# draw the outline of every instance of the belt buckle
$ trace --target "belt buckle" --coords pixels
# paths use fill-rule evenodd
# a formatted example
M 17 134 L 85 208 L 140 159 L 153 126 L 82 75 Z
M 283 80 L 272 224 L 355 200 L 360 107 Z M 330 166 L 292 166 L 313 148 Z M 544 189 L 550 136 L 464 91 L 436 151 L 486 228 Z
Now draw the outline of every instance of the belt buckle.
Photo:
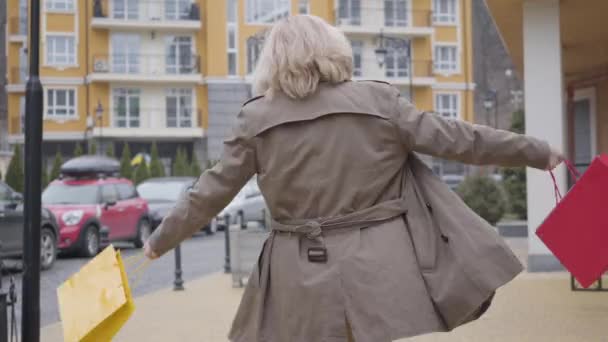
M 307 253 L 309 262 L 320 263 L 326 263 L 328 259 L 327 249 L 324 247 L 309 247 Z

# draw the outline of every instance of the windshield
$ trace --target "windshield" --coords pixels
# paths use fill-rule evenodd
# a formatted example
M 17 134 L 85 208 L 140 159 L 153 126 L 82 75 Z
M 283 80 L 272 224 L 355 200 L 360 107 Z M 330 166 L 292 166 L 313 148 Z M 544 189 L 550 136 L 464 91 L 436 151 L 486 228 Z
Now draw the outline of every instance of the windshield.
M 167 201 L 173 202 L 177 201 L 187 185 L 181 182 L 155 182 L 153 183 L 145 183 L 138 186 L 137 190 L 140 196 L 148 201 L 153 202 L 169 202 Z
M 60 183 L 58 184 L 50 184 L 42 194 L 42 203 L 47 205 L 60 204 L 98 204 L 98 189 L 97 185 L 69 185 Z

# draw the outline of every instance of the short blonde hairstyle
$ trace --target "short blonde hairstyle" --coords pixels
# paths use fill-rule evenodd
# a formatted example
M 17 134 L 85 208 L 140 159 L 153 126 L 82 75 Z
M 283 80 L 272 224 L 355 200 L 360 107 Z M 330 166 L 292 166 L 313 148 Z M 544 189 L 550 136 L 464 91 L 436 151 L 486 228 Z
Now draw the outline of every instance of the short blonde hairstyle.
M 339 83 L 350 79 L 352 74 L 353 66 L 351 45 L 343 33 L 317 16 L 307 15 L 297 15 L 283 19 L 272 27 L 266 38 L 255 72 L 253 80 L 253 90 L 256 95 L 263 95 L 272 96 L 274 92 L 281 91 L 291 98 L 302 99 L 315 92 L 319 82 Z

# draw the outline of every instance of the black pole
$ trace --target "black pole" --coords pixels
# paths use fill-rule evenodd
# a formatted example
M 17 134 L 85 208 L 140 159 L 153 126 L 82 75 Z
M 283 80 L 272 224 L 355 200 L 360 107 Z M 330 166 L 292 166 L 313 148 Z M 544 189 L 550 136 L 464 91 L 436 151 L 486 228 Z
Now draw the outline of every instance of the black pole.
M 225 257 L 224 272 L 227 273 L 231 273 L 231 267 L 230 262 L 231 264 L 230 255 L 230 215 L 226 215 L 224 219 L 225 233 Z
M 40 342 L 40 250 L 41 180 L 41 152 L 43 123 L 42 119 L 43 107 L 43 92 L 39 77 L 40 9 L 40 1 L 30 1 L 30 59 L 29 63 L 30 71 L 30 76 L 26 86 L 25 163 L 25 173 L 24 244 L 24 265 L 22 289 L 22 342 Z
M 174 286 L 173 290 L 176 291 L 183 291 L 184 289 L 182 276 L 181 259 L 181 245 L 177 245 L 175 249 L 175 273 Z

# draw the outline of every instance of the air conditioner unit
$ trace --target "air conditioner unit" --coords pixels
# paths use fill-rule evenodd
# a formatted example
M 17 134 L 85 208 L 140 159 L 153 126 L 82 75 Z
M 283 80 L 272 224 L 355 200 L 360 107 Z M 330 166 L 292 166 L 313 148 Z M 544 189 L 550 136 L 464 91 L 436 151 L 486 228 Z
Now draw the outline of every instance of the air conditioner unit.
M 93 66 L 94 72 L 108 72 L 109 70 L 109 68 L 108 61 L 104 59 L 96 59 Z

